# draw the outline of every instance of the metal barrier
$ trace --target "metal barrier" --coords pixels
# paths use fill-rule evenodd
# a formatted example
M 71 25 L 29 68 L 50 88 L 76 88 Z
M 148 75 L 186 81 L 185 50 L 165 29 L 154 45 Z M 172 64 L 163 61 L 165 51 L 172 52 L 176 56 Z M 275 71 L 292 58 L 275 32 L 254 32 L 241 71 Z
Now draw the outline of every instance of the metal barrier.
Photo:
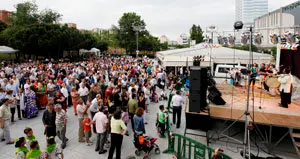
M 194 140 L 185 136 L 178 134 L 176 134 L 168 133 L 168 149 L 162 152 L 165 153 L 169 153 L 174 154 L 177 158 L 178 159 L 212 159 L 213 153 L 214 153 L 214 149 L 211 148 L 206 146 L 201 143 Z M 225 154 L 220 152 L 221 157 L 224 159 L 232 159 L 232 158 Z

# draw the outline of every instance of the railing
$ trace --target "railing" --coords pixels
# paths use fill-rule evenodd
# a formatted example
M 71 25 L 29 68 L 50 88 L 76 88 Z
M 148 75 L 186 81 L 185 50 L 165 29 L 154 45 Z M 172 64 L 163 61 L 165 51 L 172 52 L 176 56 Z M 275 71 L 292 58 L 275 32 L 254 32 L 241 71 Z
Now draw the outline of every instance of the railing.
M 169 133 L 168 136 L 168 149 L 163 152 L 164 153 L 169 153 L 174 154 L 177 158 L 178 159 L 212 159 L 213 153 L 214 153 L 214 149 L 211 148 L 204 145 L 203 144 L 192 139 L 181 135 L 179 134 L 175 134 Z M 220 152 L 221 157 L 224 159 L 232 159 L 232 158 L 225 154 Z

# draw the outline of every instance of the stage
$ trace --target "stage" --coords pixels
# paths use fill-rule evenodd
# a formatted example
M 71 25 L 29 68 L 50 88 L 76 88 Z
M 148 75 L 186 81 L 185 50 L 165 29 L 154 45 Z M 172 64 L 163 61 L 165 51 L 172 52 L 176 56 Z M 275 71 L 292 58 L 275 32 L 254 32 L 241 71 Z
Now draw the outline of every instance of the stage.
M 300 103 L 296 103 L 294 100 L 289 106 L 289 108 L 283 108 L 278 106 L 278 103 L 280 103 L 280 96 L 272 96 L 260 89 L 256 88 L 254 90 L 254 116 L 253 113 L 253 99 L 252 88 L 251 90 L 249 108 L 251 117 L 251 121 L 253 121 L 257 124 L 268 125 L 274 126 L 281 127 L 295 128 L 300 129 Z M 222 98 L 226 101 L 226 105 L 216 105 L 210 102 L 210 114 L 211 118 L 214 118 L 226 120 L 234 120 L 239 119 L 239 121 L 244 121 L 246 116 L 242 116 L 245 112 L 246 107 L 247 103 L 247 89 L 244 87 L 234 87 L 228 84 L 218 84 L 217 87 L 222 93 Z

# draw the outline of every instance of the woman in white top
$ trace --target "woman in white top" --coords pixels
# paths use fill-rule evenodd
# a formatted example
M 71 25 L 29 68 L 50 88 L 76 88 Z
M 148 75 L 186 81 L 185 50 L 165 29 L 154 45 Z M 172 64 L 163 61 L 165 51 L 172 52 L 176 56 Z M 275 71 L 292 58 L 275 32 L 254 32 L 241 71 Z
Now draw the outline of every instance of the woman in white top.
M 126 134 L 127 130 L 127 128 L 124 123 L 122 119 L 121 118 L 121 112 L 122 111 L 118 110 L 114 113 L 114 115 L 111 119 L 111 145 L 110 147 L 108 159 L 112 159 L 115 150 L 116 148 L 116 159 L 121 159 L 121 148 L 123 139 L 123 135 Z

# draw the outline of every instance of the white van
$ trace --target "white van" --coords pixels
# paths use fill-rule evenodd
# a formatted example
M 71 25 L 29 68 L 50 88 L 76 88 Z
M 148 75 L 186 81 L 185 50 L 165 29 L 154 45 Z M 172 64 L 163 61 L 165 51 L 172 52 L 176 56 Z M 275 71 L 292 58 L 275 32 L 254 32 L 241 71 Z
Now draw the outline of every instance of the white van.
M 215 77 L 228 78 L 230 78 L 230 76 L 229 72 L 234 68 L 238 69 L 242 72 L 247 72 L 248 68 L 243 66 L 235 65 L 237 66 L 229 65 L 217 65 L 216 68 L 215 73 Z

